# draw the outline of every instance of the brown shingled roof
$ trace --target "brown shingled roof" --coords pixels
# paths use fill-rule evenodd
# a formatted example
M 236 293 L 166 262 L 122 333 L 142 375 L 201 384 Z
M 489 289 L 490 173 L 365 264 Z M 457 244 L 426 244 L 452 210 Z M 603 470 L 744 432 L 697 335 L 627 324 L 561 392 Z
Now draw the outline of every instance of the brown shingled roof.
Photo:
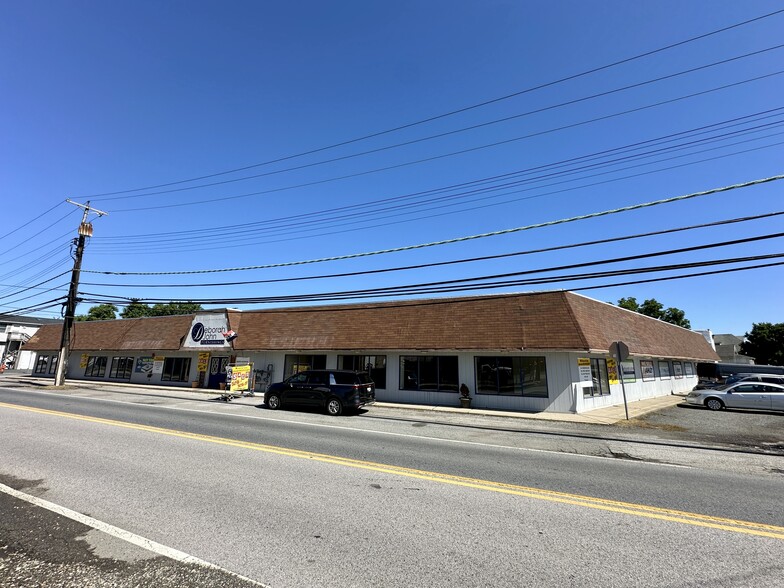
M 228 311 L 229 325 L 240 336 L 232 343 L 235 351 L 274 350 L 288 351 L 439 350 L 486 350 L 490 351 L 547 350 L 607 352 L 611 342 L 624 340 L 633 355 L 712 361 L 718 361 L 718 357 L 701 334 L 569 292 L 533 293 L 374 303 L 244 311 Z M 171 350 L 180 348 L 182 339 L 187 333 L 194 315 L 77 323 L 72 350 Z M 59 348 L 60 326 L 43 326 L 25 347 L 34 350 L 53 350 Z
M 718 359 L 701 334 L 569 292 L 537 293 L 391 302 L 368 304 L 251 311 L 231 314 L 230 325 L 240 335 L 234 343 L 235 349 L 244 351 L 261 350 L 384 350 L 388 349 L 459 350 L 481 349 L 494 350 L 556 350 L 607 351 L 612 342 L 622 340 L 627 343 L 632 354 L 712 361 Z
M 152 350 L 175 350 L 180 348 L 182 338 L 187 333 L 194 315 L 171 316 L 80 322 L 75 322 L 70 349 L 74 351 L 109 350 L 147 351 Z M 25 349 L 38 351 L 59 349 L 62 330 L 61 325 L 45 325 L 39 329 L 25 345 Z

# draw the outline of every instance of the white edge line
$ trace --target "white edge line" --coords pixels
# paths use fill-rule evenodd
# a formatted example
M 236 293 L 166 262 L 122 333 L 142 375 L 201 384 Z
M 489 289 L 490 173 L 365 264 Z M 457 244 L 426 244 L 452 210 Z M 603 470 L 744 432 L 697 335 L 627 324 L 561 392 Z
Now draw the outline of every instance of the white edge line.
M 48 510 L 125 541 L 167 558 L 188 564 L 194 564 L 202 567 L 220 571 L 239 579 L 266 588 L 270 588 L 264 584 L 183 552 L 106 523 L 35 496 L 30 495 L 14 489 L 0 482 L 0 491 L 34 505 Z
M 618 464 L 624 463 L 628 465 L 643 465 L 687 469 L 693 469 L 692 466 L 651 461 L 644 459 L 624 459 L 595 455 L 503 445 L 434 437 L 384 431 L 379 431 L 319 423 L 311 423 L 300 421 L 283 420 L 275 418 L 233 413 L 217 413 L 229 416 L 255 420 L 267 421 L 319 428 L 334 429 L 379 435 L 408 438 L 420 440 L 513 450 L 525 452 L 538 453 L 579 458 L 584 458 L 611 461 Z M 217 414 L 213 411 L 184 408 L 179 407 L 180 402 L 175 405 L 162 405 L 139 402 L 132 402 L 107 398 L 100 398 L 89 396 L 79 396 L 79 398 L 96 401 L 135 406 L 145 406 L 176 411 L 191 412 L 205 414 Z M 45 395 L 64 396 L 60 393 L 34 390 L 32 393 Z M 188 400 L 184 402 L 198 402 Z

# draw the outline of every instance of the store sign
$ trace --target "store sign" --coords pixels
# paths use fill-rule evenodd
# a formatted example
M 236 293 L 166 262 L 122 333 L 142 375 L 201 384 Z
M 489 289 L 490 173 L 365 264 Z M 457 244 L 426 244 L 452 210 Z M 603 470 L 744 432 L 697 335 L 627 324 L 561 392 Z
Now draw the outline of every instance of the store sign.
M 197 314 L 193 320 L 189 331 L 182 348 L 223 348 L 227 349 L 231 347 L 224 334 L 229 331 L 227 318 L 225 314 L 213 313 L 208 314 Z
M 197 372 L 207 372 L 210 356 L 210 352 L 201 352 L 198 354 L 197 367 Z
M 165 358 L 164 356 L 155 356 L 153 359 L 152 373 L 158 375 L 162 374 L 164 366 Z

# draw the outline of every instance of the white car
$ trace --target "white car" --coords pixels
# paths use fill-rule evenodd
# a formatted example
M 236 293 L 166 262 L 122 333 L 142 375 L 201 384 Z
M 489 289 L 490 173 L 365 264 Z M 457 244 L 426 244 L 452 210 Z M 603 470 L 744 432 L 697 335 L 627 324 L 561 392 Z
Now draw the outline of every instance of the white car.
M 724 408 L 745 408 L 763 410 L 784 410 L 784 386 L 778 384 L 742 381 L 733 384 L 720 386 L 712 389 L 694 390 L 687 395 L 686 400 L 688 404 L 704 406 L 712 410 L 720 410 Z

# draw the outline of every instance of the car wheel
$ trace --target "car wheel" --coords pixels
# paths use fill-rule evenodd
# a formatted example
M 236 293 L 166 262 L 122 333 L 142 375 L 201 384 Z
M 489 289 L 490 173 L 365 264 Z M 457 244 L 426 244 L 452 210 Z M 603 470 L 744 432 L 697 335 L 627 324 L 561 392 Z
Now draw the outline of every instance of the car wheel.
M 343 403 L 337 397 L 332 397 L 328 399 L 326 407 L 328 414 L 332 416 L 337 416 L 342 414 L 343 410 Z
M 272 410 L 278 410 L 281 406 L 281 401 L 280 397 L 276 394 L 270 394 L 267 399 L 267 407 Z
M 724 406 L 723 402 L 716 398 L 709 398 L 704 404 L 711 410 L 716 411 L 721 410 Z

